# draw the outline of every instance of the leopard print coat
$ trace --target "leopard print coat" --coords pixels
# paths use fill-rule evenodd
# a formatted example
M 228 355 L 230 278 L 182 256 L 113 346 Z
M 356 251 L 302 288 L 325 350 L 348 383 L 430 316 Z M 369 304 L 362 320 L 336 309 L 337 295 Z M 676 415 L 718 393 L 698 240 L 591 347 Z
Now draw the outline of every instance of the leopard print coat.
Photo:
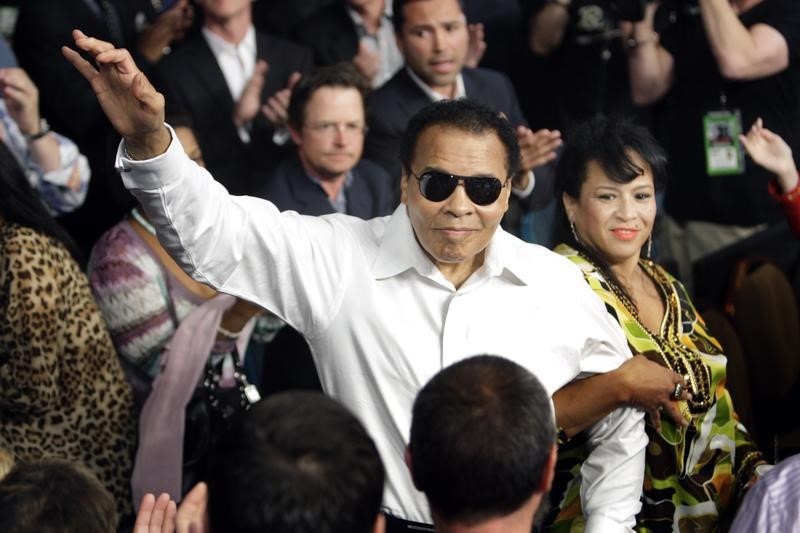
M 87 278 L 62 244 L 31 229 L 5 222 L 0 227 L 0 447 L 9 450 L 17 461 L 36 460 L 47 457 L 58 457 L 83 463 L 98 476 L 114 496 L 120 518 L 132 514 L 130 482 L 136 430 L 131 391 L 125 380 L 109 334 L 89 289 Z

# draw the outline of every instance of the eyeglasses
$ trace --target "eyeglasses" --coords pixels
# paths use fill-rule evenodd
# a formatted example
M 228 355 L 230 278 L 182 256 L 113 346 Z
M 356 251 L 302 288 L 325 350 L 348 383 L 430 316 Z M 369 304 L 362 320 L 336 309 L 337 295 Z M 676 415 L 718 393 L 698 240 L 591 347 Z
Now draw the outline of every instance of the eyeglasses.
M 510 180 L 503 183 L 498 178 L 481 176 L 473 177 L 458 176 L 435 170 L 427 170 L 419 176 L 411 172 L 412 176 L 418 180 L 420 191 L 423 197 L 433 202 L 441 202 L 449 197 L 460 183 L 463 183 L 466 194 L 474 204 L 482 206 L 490 205 L 498 199 L 502 189 Z

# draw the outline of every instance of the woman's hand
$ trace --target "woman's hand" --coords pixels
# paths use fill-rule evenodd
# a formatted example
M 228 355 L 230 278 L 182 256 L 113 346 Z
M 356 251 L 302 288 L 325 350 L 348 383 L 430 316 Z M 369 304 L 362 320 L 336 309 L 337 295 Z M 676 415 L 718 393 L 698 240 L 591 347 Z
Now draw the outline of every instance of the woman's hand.
M 798 172 L 792 155 L 792 151 L 788 144 L 778 135 L 764 127 L 762 119 L 758 118 L 745 136 L 740 134 L 739 139 L 751 157 L 758 165 L 775 174 L 783 192 L 788 193 L 798 186 Z
M 663 412 L 681 426 L 685 426 L 689 423 L 684 417 L 679 407 L 678 401 L 691 399 L 691 395 L 686 389 L 683 377 L 677 373 L 663 366 L 651 361 L 643 355 L 638 355 L 627 361 L 616 371 L 621 379 L 623 390 L 627 391 L 627 403 L 640 408 L 648 412 L 652 423 L 657 431 L 661 431 L 661 417 Z M 677 384 L 681 385 L 681 392 L 679 398 L 673 397 Z

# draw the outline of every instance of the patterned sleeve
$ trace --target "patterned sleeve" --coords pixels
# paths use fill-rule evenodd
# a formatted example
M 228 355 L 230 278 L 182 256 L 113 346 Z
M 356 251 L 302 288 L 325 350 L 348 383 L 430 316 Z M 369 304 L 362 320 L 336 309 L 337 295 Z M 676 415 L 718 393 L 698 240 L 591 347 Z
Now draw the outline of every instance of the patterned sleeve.
M 6 143 L 24 170 L 32 187 L 37 191 L 52 215 L 57 215 L 71 212 L 83 204 L 87 193 L 91 173 L 87 159 L 80 152 L 76 144 L 69 139 L 56 133 L 51 133 L 59 145 L 60 168 L 44 172 L 33 159 L 26 140 L 16 123 L 7 113 L 4 102 L 0 99 L 0 118 L 6 131 Z
M 113 227 L 100 238 L 92 250 L 88 268 L 90 285 L 107 325 L 118 354 L 141 368 L 152 377 L 159 372 L 162 350 L 174 332 L 174 325 L 169 309 L 169 294 L 162 269 L 153 257 L 146 250 L 143 243 L 134 238 L 127 222 L 123 222 Z
M 0 258 L 1 301 L 5 304 L 4 326 L 0 330 L 0 353 L 9 359 L 0 366 L 0 405 L 2 409 L 24 416 L 34 416 L 51 410 L 61 404 L 59 383 L 60 377 L 59 363 L 65 346 L 65 337 L 73 332 L 63 330 L 67 314 L 72 311 L 64 293 L 70 280 L 64 278 L 64 269 L 61 262 L 70 258 L 55 256 L 53 241 L 26 229 L 10 229 L 4 251 Z

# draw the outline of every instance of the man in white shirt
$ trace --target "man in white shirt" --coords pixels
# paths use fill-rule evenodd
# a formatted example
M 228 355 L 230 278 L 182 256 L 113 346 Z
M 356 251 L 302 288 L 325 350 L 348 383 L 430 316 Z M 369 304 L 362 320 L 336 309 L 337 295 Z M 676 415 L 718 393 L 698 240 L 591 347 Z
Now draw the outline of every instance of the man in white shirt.
M 311 65 L 311 55 L 308 50 L 288 41 L 255 30 L 252 21 L 252 4 L 250 0 L 204 0 L 198 4 L 204 14 L 201 32 L 159 63 L 156 82 L 166 95 L 169 112 L 188 114 L 208 168 L 233 194 L 255 194 L 261 187 L 265 175 L 274 169 L 278 162 L 289 154 L 288 134 L 284 130 L 291 87 Z
M 467 100 L 443 102 L 426 108 L 410 122 L 402 146 L 402 203 L 391 216 L 366 221 L 338 214 L 312 218 L 284 211 L 261 199 L 231 196 L 205 171 L 189 160 L 164 122 L 163 100 L 133 63 L 128 53 L 75 31 L 76 46 L 94 56 L 99 70 L 66 47 L 64 53 L 92 84 L 106 113 L 124 139 L 117 157 L 124 182 L 148 212 L 166 249 L 195 278 L 274 312 L 307 337 L 325 390 L 355 412 L 373 437 L 387 470 L 384 511 L 395 518 L 430 524 L 431 516 L 424 496 L 416 490 L 403 460 L 414 397 L 423 384 L 442 368 L 477 353 L 499 353 L 535 373 L 550 394 L 576 377 L 611 370 L 631 356 L 623 335 L 577 270 L 564 259 L 542 248 L 522 242 L 497 227 L 508 206 L 511 176 L 520 170 L 520 155 L 514 129 L 493 111 Z M 615 411 L 588 431 L 592 454 L 582 467 L 584 506 L 588 531 L 628 531 L 634 524 L 643 479 L 645 438 L 642 413 L 628 408 Z

